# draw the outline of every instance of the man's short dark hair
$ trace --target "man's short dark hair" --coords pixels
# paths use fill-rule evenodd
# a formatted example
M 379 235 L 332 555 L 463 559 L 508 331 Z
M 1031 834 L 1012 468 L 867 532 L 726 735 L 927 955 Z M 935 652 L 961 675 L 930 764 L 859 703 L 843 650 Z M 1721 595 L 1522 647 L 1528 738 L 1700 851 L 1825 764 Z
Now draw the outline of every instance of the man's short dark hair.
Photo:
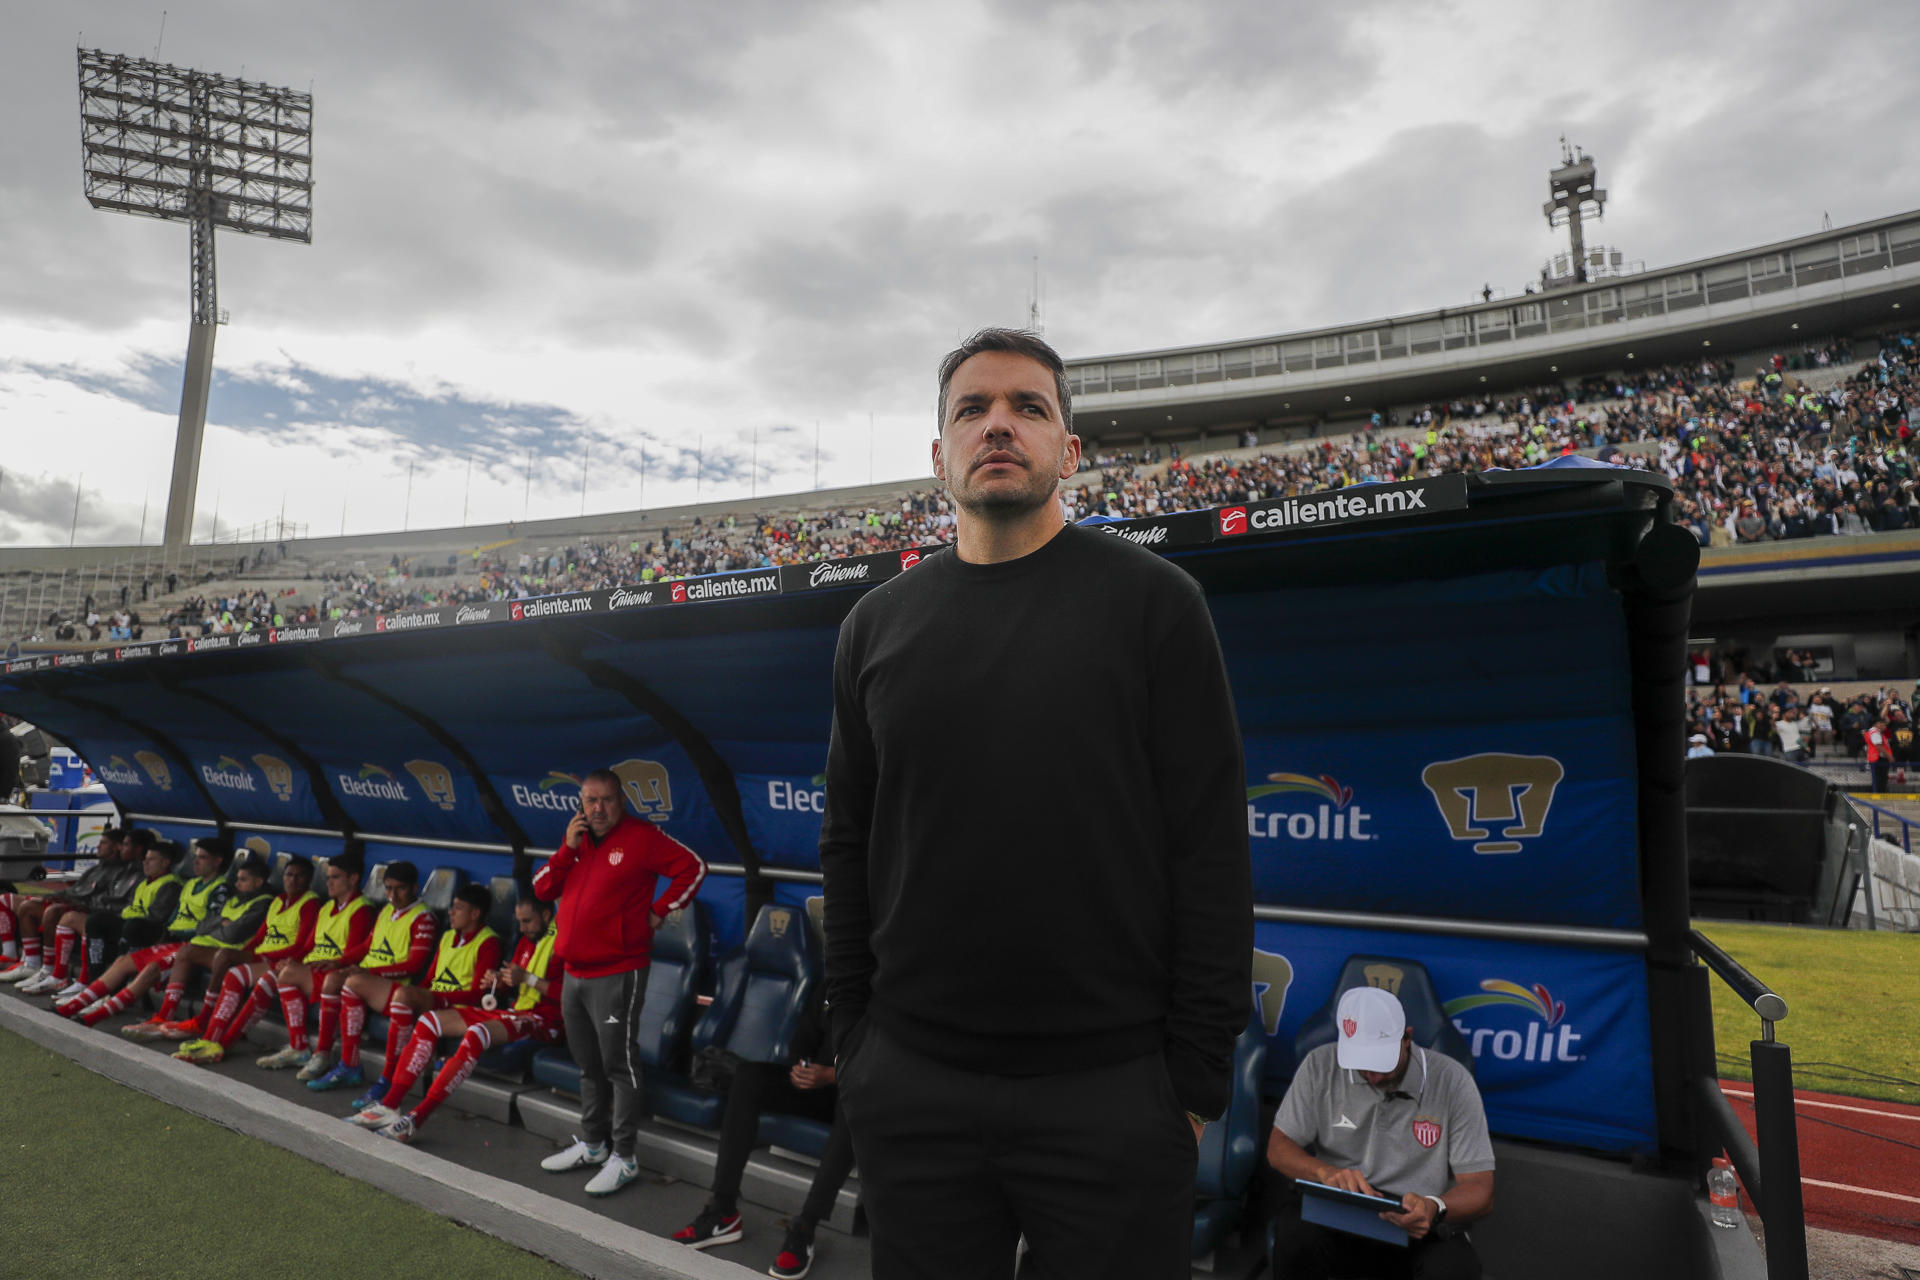
M 297 868 L 303 869 L 311 881 L 315 871 L 315 867 L 311 858 L 303 855 L 293 855 L 282 870 L 283 877 L 285 871 Z
M 203 849 L 216 859 L 222 869 L 226 868 L 232 860 L 231 846 L 223 839 L 218 837 L 203 837 L 194 840 L 193 844 L 196 849 Z
M 455 899 L 466 903 L 474 907 L 484 915 L 491 910 L 493 903 L 492 893 L 487 886 L 476 882 L 471 882 L 460 887 L 455 894 Z
M 604 783 L 612 787 L 616 796 L 621 793 L 623 786 L 622 782 L 618 775 L 610 769 L 604 768 L 597 768 L 584 775 L 581 781 L 581 787 L 583 796 L 586 784 L 592 782 Z
M 417 866 L 409 860 L 392 861 L 385 869 L 383 879 L 396 881 L 409 886 L 417 886 L 419 882 L 419 872 Z
M 958 368 L 972 356 L 986 352 L 1004 352 L 1032 359 L 1046 367 L 1054 374 L 1062 424 L 1068 432 L 1072 431 L 1071 394 L 1063 360 L 1053 348 L 1035 333 L 1027 330 L 991 327 L 979 330 L 946 355 L 940 365 L 937 407 L 937 430 L 943 434 L 946 421 L 948 392 L 951 380 Z
M 139 828 L 129 832 L 128 841 L 143 854 L 154 847 L 158 841 L 157 833 L 149 828 Z

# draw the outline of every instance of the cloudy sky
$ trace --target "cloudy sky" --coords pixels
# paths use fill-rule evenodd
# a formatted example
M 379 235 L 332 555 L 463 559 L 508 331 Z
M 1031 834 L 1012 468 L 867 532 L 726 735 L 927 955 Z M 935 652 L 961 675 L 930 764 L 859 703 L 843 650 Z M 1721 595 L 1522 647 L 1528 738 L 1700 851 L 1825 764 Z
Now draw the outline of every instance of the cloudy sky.
M 602 511 L 926 474 L 933 366 L 955 339 L 981 324 L 1026 322 L 1038 258 L 1045 334 L 1069 357 L 1278 332 L 1468 301 L 1485 281 L 1516 292 L 1562 242 L 1538 211 L 1563 132 L 1598 157 L 1611 205 L 1594 238 L 1655 266 L 1920 207 L 1920 139 L 1913 131 L 1920 32 L 1907 3 L 1631 3 L 1151 3 L 948 0 L 945 4 L 387 3 L 273 4 L 180 0 L 157 4 L 0 0 L 0 5 L 0 545 L 127 542 L 159 534 L 187 336 L 187 233 L 182 225 L 92 211 L 82 197 L 74 45 L 160 59 L 315 94 L 314 242 L 309 247 L 223 233 L 219 240 L 220 328 L 196 527 L 203 537 L 282 513 L 319 534 L 577 513 Z

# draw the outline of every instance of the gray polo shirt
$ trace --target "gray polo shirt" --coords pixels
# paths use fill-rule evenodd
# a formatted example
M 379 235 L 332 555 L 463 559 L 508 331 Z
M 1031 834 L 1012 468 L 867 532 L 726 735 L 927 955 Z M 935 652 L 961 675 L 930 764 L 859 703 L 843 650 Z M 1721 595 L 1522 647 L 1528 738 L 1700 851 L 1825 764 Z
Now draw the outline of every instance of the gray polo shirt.
M 1460 1174 L 1492 1171 L 1495 1163 L 1481 1100 L 1469 1071 L 1448 1056 L 1416 1046 L 1397 1092 L 1412 1096 L 1388 1098 L 1353 1071 L 1338 1068 L 1334 1043 L 1311 1050 L 1300 1066 L 1277 1113 L 1275 1127 L 1334 1167 L 1358 1169 L 1376 1189 L 1394 1194 L 1442 1195 Z

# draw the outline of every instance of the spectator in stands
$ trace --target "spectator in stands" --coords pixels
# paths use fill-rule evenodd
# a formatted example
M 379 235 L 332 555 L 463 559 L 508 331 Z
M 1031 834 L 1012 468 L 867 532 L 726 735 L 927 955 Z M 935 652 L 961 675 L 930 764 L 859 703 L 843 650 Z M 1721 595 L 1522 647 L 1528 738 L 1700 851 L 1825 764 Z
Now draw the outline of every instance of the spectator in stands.
M 1877 716 L 1865 731 L 1864 736 L 1866 760 L 1871 778 L 1872 790 L 1876 793 L 1884 793 L 1888 790 L 1892 759 L 1891 740 L 1888 731 L 1888 720 L 1883 716 Z
M 170 968 L 176 957 L 209 923 L 218 919 L 233 889 L 225 876 L 232 855 L 225 841 L 210 837 L 195 841 L 192 854 L 194 877 L 181 887 L 175 911 L 161 940 L 117 959 L 82 992 L 57 1007 L 56 1011 L 90 1026 L 121 1012 L 146 994 Z M 122 1033 L 138 1039 L 158 1038 L 163 1019 L 158 1017 L 122 1028 Z
M 1397 1191 L 1402 1211 L 1380 1213 L 1381 1220 L 1408 1232 L 1409 1246 L 1400 1248 L 1302 1221 L 1299 1194 L 1289 1196 L 1274 1220 L 1272 1259 L 1275 1275 L 1301 1280 L 1357 1274 L 1430 1280 L 1475 1280 L 1481 1271 L 1471 1240 L 1460 1228 L 1492 1211 L 1495 1162 L 1482 1103 L 1471 1073 L 1447 1055 L 1415 1045 L 1400 1001 L 1386 990 L 1368 986 L 1348 990 L 1338 1003 L 1336 1043 L 1317 1047 L 1303 1059 L 1275 1117 L 1268 1145 L 1268 1162 L 1284 1177 L 1379 1197 L 1383 1185 Z
M 1806 722 L 1801 719 L 1800 708 L 1791 706 L 1774 727 L 1783 756 L 1792 763 L 1805 764 L 1811 757 L 1806 741 Z
M 493 901 L 488 886 L 471 882 L 458 888 L 448 911 L 448 928 L 440 935 L 436 954 L 425 985 L 383 978 L 363 972 L 348 977 L 343 993 L 342 1023 L 350 1026 L 364 1018 L 365 1007 L 384 1008 L 390 1024 L 382 1067 L 372 1086 L 351 1105 L 355 1115 L 379 1103 L 388 1093 L 401 1046 L 406 1045 L 418 1019 L 437 1009 L 477 1007 L 501 960 L 501 939 L 485 922 Z
M 841 1100 L 859 1157 L 877 1277 L 1005 1275 L 1023 1230 L 1037 1270 L 1160 1277 L 1188 1274 L 1197 1138 L 1227 1104 L 1231 1047 L 1248 1018 L 1252 921 L 1240 743 L 1221 653 L 1200 588 L 1175 566 L 1122 540 L 1063 524 L 1057 490 L 1080 454 L 1062 361 L 1040 338 L 1013 330 L 982 330 L 942 362 L 934 468 L 958 507 L 957 544 L 861 598 L 840 630 L 820 857 L 826 876 L 827 966 Z M 1106 673 L 1104 698 L 1078 714 L 1074 749 L 1061 752 L 1048 708 L 1071 683 L 1073 666 Z M 1010 895 L 988 888 L 976 859 L 982 849 L 1042 877 Z M 995 918 L 994 947 L 954 948 L 953 926 L 980 911 Z
M 98 908 L 88 914 L 79 943 L 83 956 L 80 976 L 52 996 L 57 1005 L 83 993 L 93 974 L 105 972 L 112 960 L 129 949 L 158 942 L 175 910 L 182 880 L 172 873 L 172 854 L 154 840 L 151 831 L 143 829 L 132 832 L 128 842 L 141 851 L 141 878 L 125 905 L 116 910 Z
M 830 1032 L 822 992 L 809 1005 L 792 1041 L 793 1063 L 740 1062 L 728 1086 L 710 1199 L 695 1220 L 672 1235 L 674 1240 L 700 1250 L 739 1241 L 745 1233 L 738 1203 L 744 1167 L 757 1139 L 760 1116 L 765 1112 L 805 1116 L 830 1124 L 829 1137 L 800 1213 L 792 1220 L 769 1274 L 778 1277 L 803 1277 L 812 1264 L 816 1226 L 831 1213 L 836 1197 L 854 1165 L 852 1138 L 837 1108 L 836 1070 L 831 1064 Z
M 383 1100 L 354 1116 L 354 1121 L 396 1141 L 410 1142 L 439 1106 L 468 1078 L 480 1057 L 490 1049 L 526 1040 L 551 1046 L 564 1040 L 564 1023 L 559 996 L 565 979 L 552 962 L 558 935 L 552 905 L 529 897 L 516 904 L 515 915 L 519 936 L 511 961 L 485 976 L 487 991 L 478 1007 L 442 1007 L 420 1015 L 392 1073 L 392 1083 Z M 424 1077 L 440 1040 L 457 1041 L 457 1046 L 420 1101 L 403 1115 L 398 1110 L 416 1081 Z M 506 1009 L 497 1007 L 501 997 L 512 1001 Z
M 282 871 L 282 891 L 270 901 L 260 936 L 251 943 L 240 960 L 227 970 L 216 998 L 211 992 L 202 1007 L 203 1036 L 186 1041 L 173 1057 L 203 1065 L 222 1061 L 234 1038 L 245 1033 L 278 995 L 273 973 L 280 966 L 310 951 L 321 901 L 311 890 L 314 866 L 310 858 L 295 855 Z
M 44 896 L 11 893 L 0 895 L 0 953 L 14 962 L 0 973 L 0 982 L 24 983 L 44 975 L 43 957 L 51 951 L 61 915 L 73 909 L 87 910 L 120 872 L 127 836 L 126 829 L 110 825 L 101 831 L 96 851 L 97 860 L 68 889 Z
M 288 1037 L 288 1047 L 257 1059 L 255 1064 L 269 1070 L 306 1066 L 316 1055 L 307 1045 L 306 1011 L 318 993 L 317 986 L 337 971 L 356 968 L 370 946 L 376 910 L 360 893 L 361 864 L 356 857 L 341 856 L 328 862 L 325 877 L 328 899 L 317 911 L 310 948 L 299 960 L 287 960 L 273 974 L 276 997 L 280 1003 Z M 333 1048 L 330 1037 L 318 1046 L 323 1058 Z M 324 1029 L 337 1034 L 337 1000 L 335 1017 Z
M 569 1050 L 581 1069 L 581 1134 L 569 1147 L 541 1162 L 544 1170 L 559 1172 L 601 1166 L 585 1189 L 592 1195 L 612 1194 L 639 1174 L 635 1148 L 640 1108 L 639 1070 L 633 1051 L 654 930 L 670 912 L 691 903 L 707 873 L 702 858 L 651 823 L 626 813 L 620 777 L 610 769 L 595 769 L 582 779 L 580 811 L 570 820 L 562 846 L 537 870 L 531 887 L 538 898 L 558 902 L 559 953 L 565 978 L 562 1006 Z M 669 883 L 656 894 L 660 878 Z
M 318 1052 L 297 1073 L 312 1091 L 364 1085 L 359 1056 L 367 993 L 384 998 L 396 985 L 410 982 L 422 975 L 439 937 L 438 919 L 418 901 L 419 869 L 407 860 L 388 864 L 382 877 L 387 899 L 375 919 L 366 951 L 359 966 L 337 968 L 326 974 L 321 984 Z M 363 987 L 363 993 L 348 1001 L 347 984 L 363 976 L 386 985 Z M 390 1018 L 385 1057 L 390 1057 L 404 1037 Z M 337 1061 L 328 1061 L 327 1052 L 337 1029 L 341 1051 Z
M 1695 733 L 1689 737 L 1690 746 L 1686 756 L 1688 760 L 1714 755 L 1715 751 L 1709 744 L 1708 736 L 1703 733 Z
M 51 926 L 51 944 L 43 940 L 43 961 L 47 971 L 18 985 L 20 992 L 29 995 L 59 994 L 69 987 L 69 965 L 78 959 L 76 971 L 86 970 L 86 935 L 88 922 L 97 912 L 110 920 L 129 904 L 143 876 L 144 853 L 156 843 L 152 830 L 140 829 L 126 832 L 118 845 L 118 861 L 84 906 L 78 905 L 56 912 L 50 907 L 42 920 L 43 932 Z

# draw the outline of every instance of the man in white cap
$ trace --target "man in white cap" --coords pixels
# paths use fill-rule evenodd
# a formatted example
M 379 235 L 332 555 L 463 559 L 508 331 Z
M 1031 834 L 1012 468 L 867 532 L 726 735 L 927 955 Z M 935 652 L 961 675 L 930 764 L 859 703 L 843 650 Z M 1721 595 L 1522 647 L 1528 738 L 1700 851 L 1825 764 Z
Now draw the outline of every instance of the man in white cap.
M 1716 754 L 1709 744 L 1709 739 L 1707 735 L 1702 733 L 1695 733 L 1689 737 L 1690 746 L 1686 756 L 1687 760 L 1711 756 Z
M 1408 1232 L 1406 1249 L 1302 1221 L 1297 1194 L 1274 1218 L 1274 1274 L 1300 1280 L 1352 1274 L 1444 1280 L 1477 1280 L 1482 1270 L 1470 1240 L 1459 1227 L 1492 1211 L 1494 1158 L 1480 1096 L 1468 1070 L 1450 1057 L 1415 1045 L 1399 1000 L 1386 990 L 1368 986 L 1348 990 L 1338 1002 L 1335 1043 L 1314 1049 L 1304 1058 L 1276 1115 L 1268 1149 L 1268 1161 L 1289 1182 L 1297 1179 L 1401 1201 L 1401 1211 L 1380 1213 L 1383 1220 Z

